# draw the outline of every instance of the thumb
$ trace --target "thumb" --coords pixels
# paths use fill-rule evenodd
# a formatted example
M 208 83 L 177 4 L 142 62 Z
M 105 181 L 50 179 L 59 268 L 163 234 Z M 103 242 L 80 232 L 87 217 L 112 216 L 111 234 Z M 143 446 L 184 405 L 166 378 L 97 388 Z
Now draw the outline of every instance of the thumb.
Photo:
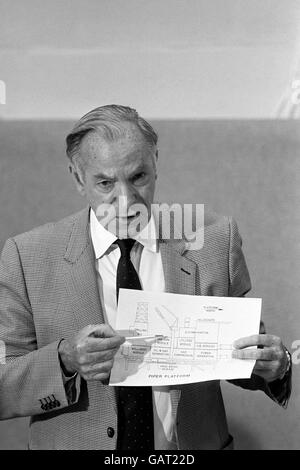
M 86 332 L 89 337 L 99 338 L 112 337 L 116 335 L 116 333 L 110 325 L 106 324 L 101 324 L 97 325 L 89 325 Z

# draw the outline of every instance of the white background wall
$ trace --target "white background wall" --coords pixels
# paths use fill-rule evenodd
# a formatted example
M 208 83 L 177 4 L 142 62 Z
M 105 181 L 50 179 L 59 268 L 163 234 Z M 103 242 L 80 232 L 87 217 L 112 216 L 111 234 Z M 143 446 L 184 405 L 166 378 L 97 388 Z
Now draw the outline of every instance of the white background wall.
M 208 118 L 226 117 L 241 118 L 271 118 L 287 84 L 295 58 L 299 36 L 300 1 L 296 0 L 55 0 L 48 2 L 37 0 L 0 0 L 0 78 L 7 83 L 7 105 L 0 105 L 0 118 L 76 118 L 95 106 L 112 103 L 133 105 L 147 118 Z

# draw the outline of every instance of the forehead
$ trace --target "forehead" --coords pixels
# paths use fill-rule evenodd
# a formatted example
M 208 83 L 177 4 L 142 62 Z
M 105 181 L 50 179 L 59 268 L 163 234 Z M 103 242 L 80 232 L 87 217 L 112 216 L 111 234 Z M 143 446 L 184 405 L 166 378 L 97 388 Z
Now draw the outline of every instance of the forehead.
M 133 166 L 150 161 L 150 158 L 154 151 L 153 147 L 147 142 L 143 135 L 136 126 L 132 125 L 124 129 L 124 133 L 115 140 L 111 141 L 106 139 L 96 131 L 88 133 L 82 140 L 80 148 L 80 155 L 88 167 L 93 167 L 98 169 L 111 168 L 115 167 L 120 168 L 127 166 Z

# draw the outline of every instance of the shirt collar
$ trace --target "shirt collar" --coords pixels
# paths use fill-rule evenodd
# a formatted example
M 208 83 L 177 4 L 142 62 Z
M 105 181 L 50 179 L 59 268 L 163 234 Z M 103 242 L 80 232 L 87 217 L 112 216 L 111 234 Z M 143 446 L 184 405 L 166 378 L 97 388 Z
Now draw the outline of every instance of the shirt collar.
M 115 235 L 104 228 L 98 220 L 93 209 L 90 209 L 90 227 L 92 243 L 93 245 L 96 258 L 97 259 L 102 257 L 117 239 Z M 136 240 L 147 249 L 153 252 L 158 252 L 158 247 L 156 231 L 156 227 L 153 215 L 151 217 L 148 223 L 141 232 L 140 232 L 133 238 Z

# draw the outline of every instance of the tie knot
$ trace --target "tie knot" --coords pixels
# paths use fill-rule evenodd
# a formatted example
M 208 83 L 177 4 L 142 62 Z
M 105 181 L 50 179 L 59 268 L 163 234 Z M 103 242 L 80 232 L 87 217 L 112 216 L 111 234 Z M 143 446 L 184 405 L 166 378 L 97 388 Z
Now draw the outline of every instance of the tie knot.
M 121 252 L 121 256 L 128 257 L 130 256 L 130 253 L 135 241 L 134 239 L 129 238 L 127 239 L 118 239 L 114 242 L 119 246 Z

